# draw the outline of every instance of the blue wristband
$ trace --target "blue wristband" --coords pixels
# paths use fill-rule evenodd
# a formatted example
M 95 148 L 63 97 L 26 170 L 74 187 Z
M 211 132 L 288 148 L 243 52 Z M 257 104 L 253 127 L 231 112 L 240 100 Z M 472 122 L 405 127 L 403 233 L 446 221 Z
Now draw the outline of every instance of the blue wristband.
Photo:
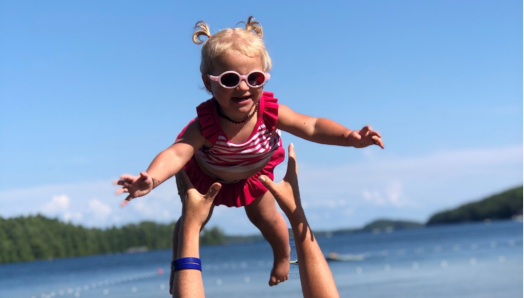
M 174 271 L 178 271 L 184 269 L 193 269 L 197 270 L 202 271 L 201 265 L 200 264 L 188 263 L 183 263 L 175 265 L 174 270 Z
M 199 258 L 191 257 L 187 257 L 183 258 L 180 258 L 176 260 L 172 261 L 171 265 L 172 267 L 176 266 L 180 264 L 189 263 L 193 263 L 201 265 L 201 261 Z

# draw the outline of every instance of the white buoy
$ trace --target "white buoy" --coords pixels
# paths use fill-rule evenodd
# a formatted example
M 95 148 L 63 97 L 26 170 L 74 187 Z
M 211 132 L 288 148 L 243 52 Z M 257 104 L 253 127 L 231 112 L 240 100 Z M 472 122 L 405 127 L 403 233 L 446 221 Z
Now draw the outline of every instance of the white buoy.
M 80 292 L 75 292 L 74 296 L 76 297 L 80 297 Z
M 109 294 L 109 290 L 108 289 L 104 289 L 103 292 L 104 295 L 108 295 Z
M 164 284 L 160 284 L 160 290 L 164 290 L 165 289 L 165 285 Z
M 89 286 L 87 285 L 85 285 L 84 288 L 85 291 L 89 290 Z
M 136 287 L 132 287 L 131 290 L 134 294 L 135 293 L 137 292 L 137 288 Z
M 221 279 L 217 279 L 216 282 L 217 285 L 220 286 L 221 286 L 223 282 L 222 281 Z
M 245 283 L 249 283 L 251 281 L 250 277 L 245 277 L 244 280 Z
M 470 265 L 476 265 L 477 261 L 475 258 L 471 258 L 469 261 Z
M 51 292 L 50 295 L 50 297 L 54 297 L 56 295 L 55 292 Z M 500 259 L 500 258 L 499 257 L 499 259 Z
M 67 290 L 68 294 L 72 294 L 73 293 L 73 289 L 71 288 L 70 288 Z
M 440 264 L 442 268 L 444 268 L 448 266 L 448 262 L 446 260 L 442 260 Z
M 64 295 L 65 293 L 65 291 L 64 290 L 60 290 L 59 293 L 59 295 Z
M 412 265 L 412 268 L 415 270 L 419 269 L 419 264 L 416 262 L 415 261 Z

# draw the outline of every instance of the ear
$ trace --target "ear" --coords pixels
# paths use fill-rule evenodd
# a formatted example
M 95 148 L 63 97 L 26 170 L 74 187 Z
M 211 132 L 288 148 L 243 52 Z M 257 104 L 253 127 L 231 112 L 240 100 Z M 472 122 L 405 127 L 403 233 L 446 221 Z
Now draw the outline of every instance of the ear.
M 209 93 L 212 93 L 211 84 L 211 80 L 206 75 L 202 75 L 202 80 L 206 89 Z

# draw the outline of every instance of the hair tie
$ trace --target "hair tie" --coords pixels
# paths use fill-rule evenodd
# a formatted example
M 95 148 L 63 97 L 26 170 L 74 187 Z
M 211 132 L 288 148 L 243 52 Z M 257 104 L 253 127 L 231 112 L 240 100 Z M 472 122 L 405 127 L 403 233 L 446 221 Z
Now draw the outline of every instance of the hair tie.
M 210 34 L 206 35 L 208 36 L 208 40 L 209 39 L 213 36 Z

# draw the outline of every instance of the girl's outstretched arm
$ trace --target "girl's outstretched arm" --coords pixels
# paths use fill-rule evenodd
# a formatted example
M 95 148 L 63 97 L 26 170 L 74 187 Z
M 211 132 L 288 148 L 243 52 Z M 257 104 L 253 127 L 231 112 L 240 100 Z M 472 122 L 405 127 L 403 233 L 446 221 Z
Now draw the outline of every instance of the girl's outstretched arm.
M 198 119 L 188 125 L 182 136 L 177 139 L 174 144 L 169 147 L 158 154 L 152 162 L 146 172 L 142 172 L 138 176 L 128 175 L 122 175 L 116 184 L 123 185 L 121 189 L 117 190 L 117 194 L 124 193 L 129 193 L 122 205 L 133 199 L 147 194 L 154 188 L 180 171 L 184 166 L 192 157 L 196 151 L 204 144 L 205 140 L 200 131 Z
M 379 133 L 373 130 L 368 126 L 358 131 L 353 131 L 331 120 L 324 118 L 317 118 L 304 115 L 295 112 L 285 105 L 279 104 L 277 128 L 281 129 L 301 138 L 314 142 L 324 144 L 344 146 L 350 146 L 358 148 L 366 147 L 370 145 L 379 145 L 383 150 L 384 146 Z

